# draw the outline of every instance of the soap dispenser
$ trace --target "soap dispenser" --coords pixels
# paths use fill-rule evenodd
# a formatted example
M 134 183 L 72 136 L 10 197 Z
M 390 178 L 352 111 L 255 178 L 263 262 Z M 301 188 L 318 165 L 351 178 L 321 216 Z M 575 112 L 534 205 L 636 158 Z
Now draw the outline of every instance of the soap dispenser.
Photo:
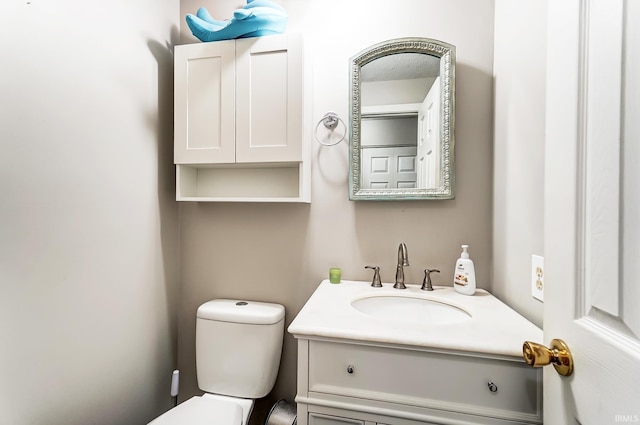
M 462 251 L 460 257 L 456 262 L 454 276 L 454 287 L 457 292 L 466 295 L 474 295 L 476 288 L 476 281 L 474 265 L 469 255 L 468 250 L 469 245 L 461 245 Z

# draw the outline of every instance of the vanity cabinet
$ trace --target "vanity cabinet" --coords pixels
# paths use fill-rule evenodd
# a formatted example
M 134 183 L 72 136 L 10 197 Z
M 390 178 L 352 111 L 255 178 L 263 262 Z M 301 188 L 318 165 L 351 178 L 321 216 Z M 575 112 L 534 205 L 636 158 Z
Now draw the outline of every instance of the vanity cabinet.
M 354 424 L 368 425 L 467 424 L 542 424 L 541 396 L 542 376 L 540 370 L 531 368 L 520 359 L 505 357 L 392 346 L 337 340 L 298 338 L 298 425 L 331 425 Z
M 308 110 L 305 106 L 305 80 L 301 37 L 295 33 L 270 36 L 175 46 L 175 73 L 174 160 L 177 167 L 177 199 L 185 201 L 236 201 L 309 202 L 310 150 L 302 135 L 308 133 Z
M 522 358 L 522 344 L 525 340 L 540 341 L 544 338 L 540 329 L 484 289 L 478 289 L 473 297 L 457 293 L 453 287 L 434 286 L 434 291 L 422 291 L 419 285 L 409 284 L 402 290 L 394 289 L 392 283 L 382 283 L 382 287 L 372 287 L 369 282 L 343 280 L 338 286 L 324 279 L 288 327 L 288 331 L 297 339 L 298 349 L 297 392 L 297 425 L 518 425 L 542 423 L 542 369 L 529 367 Z M 370 310 L 361 310 L 362 301 L 373 300 L 377 308 Z M 419 303 L 421 311 L 399 310 L 401 306 L 410 306 Z M 451 315 L 457 310 L 462 315 Z

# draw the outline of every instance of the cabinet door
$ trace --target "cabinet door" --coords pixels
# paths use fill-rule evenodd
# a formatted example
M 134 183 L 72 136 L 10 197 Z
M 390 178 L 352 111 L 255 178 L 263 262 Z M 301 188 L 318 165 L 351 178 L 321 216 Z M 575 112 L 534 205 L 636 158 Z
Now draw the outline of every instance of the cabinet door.
M 344 418 L 335 416 L 332 416 L 314 413 L 309 413 L 309 419 L 308 424 L 311 425 L 365 425 L 365 422 L 360 420 Z
M 235 40 L 175 46 L 175 110 L 174 159 L 176 164 L 234 163 L 235 157 Z
M 236 43 L 236 162 L 290 162 L 302 160 L 303 84 L 302 38 L 296 34 L 284 34 L 257 38 L 239 39 Z

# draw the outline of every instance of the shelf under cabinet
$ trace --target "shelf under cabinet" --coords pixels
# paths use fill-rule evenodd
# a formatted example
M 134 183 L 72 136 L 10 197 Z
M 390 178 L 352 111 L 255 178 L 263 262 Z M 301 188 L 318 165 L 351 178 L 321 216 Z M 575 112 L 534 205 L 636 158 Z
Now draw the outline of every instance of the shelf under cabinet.
M 295 202 L 306 203 L 310 202 L 309 176 L 304 176 L 308 171 L 301 162 L 273 163 L 215 165 L 203 164 L 176 164 L 176 175 L 177 201 L 218 202 Z

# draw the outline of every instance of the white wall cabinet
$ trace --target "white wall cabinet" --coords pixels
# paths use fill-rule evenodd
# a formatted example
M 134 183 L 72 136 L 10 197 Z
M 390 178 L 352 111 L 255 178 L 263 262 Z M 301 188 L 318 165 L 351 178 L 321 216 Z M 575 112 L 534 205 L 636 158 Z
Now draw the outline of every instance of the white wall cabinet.
M 174 160 L 177 166 L 177 200 L 222 201 L 309 202 L 310 150 L 303 135 L 308 133 L 308 110 L 305 106 L 305 76 L 301 37 L 297 35 L 284 34 L 272 36 L 175 46 L 175 120 Z
M 297 424 L 302 425 L 425 425 L 466 424 L 487 425 L 542 424 L 541 390 L 542 386 L 541 371 L 527 366 L 521 359 L 465 353 L 402 347 L 337 340 L 298 338 L 298 389 L 297 393 L 298 413 Z

